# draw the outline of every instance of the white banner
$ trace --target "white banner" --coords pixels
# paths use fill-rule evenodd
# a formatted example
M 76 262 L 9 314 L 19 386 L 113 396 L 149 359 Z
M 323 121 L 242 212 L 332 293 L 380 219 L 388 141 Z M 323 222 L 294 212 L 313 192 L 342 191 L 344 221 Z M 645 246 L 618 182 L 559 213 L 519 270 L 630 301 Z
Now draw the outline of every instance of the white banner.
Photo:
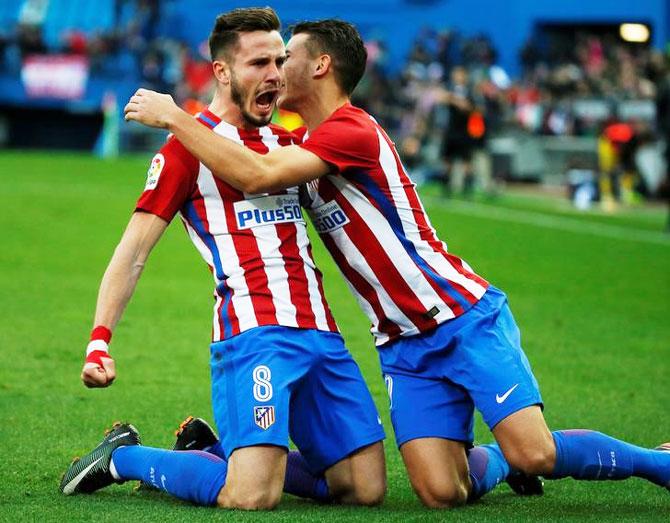
M 62 55 L 31 55 L 24 60 L 21 75 L 28 97 L 35 97 L 63 99 L 80 99 L 84 94 L 89 72 L 88 58 L 82 56 Z

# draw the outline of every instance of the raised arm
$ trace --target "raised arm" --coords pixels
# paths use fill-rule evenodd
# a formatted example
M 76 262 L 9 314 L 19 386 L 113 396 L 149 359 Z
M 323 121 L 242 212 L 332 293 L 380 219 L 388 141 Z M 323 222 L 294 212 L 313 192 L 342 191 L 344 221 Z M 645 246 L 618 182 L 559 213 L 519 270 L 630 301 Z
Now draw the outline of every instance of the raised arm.
M 199 123 L 175 104 L 171 96 L 141 89 L 130 100 L 125 109 L 125 119 L 136 121 L 149 126 L 168 129 L 187 149 L 211 170 L 213 174 L 239 190 L 249 193 L 272 192 L 313 180 L 329 172 L 331 167 L 316 155 L 297 146 L 289 146 L 276 149 L 265 155 L 259 154 L 211 131 Z
M 102 336 L 91 341 L 81 376 L 83 383 L 88 387 L 106 387 L 112 383 L 116 376 L 114 362 L 107 352 L 107 344 L 111 335 L 134 291 L 149 254 L 167 227 L 167 222 L 159 217 L 149 213 L 135 212 L 132 217 L 113 255 L 102 279 L 98 295 L 94 323 L 95 327 L 94 332 L 108 332 L 107 340 Z

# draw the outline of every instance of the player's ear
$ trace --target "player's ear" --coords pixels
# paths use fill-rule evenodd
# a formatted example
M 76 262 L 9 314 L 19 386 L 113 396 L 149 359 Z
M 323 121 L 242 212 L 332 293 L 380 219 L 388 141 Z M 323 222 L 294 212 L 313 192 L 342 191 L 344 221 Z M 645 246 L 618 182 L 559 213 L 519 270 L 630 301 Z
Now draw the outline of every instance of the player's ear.
M 212 66 L 213 72 L 218 82 L 222 83 L 224 85 L 228 85 L 230 82 L 230 67 L 226 62 L 217 60 L 212 62 Z
M 330 55 L 326 54 L 321 54 L 316 61 L 314 71 L 314 77 L 316 78 L 323 77 L 330 70 L 331 64 L 331 59 Z

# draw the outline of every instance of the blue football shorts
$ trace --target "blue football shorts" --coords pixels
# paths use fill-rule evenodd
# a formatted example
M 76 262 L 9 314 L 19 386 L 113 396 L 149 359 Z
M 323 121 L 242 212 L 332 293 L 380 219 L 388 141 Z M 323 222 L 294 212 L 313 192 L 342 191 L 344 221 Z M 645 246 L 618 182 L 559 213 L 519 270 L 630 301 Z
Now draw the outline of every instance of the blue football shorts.
M 216 425 L 227 457 L 237 448 L 259 445 L 274 445 L 288 448 L 290 437 L 302 454 L 313 473 L 319 473 L 361 448 L 384 439 L 385 435 L 374 402 L 357 365 L 346 348 L 341 335 L 329 332 L 276 326 L 262 326 L 246 331 L 231 338 L 211 345 L 212 401 Z
M 473 443 L 474 408 L 478 409 L 490 430 L 511 414 L 529 406 L 543 404 L 538 385 L 520 343 L 520 333 L 503 292 L 490 286 L 483 297 L 463 315 L 442 324 L 429 332 L 392 341 L 379 349 L 380 361 L 390 400 L 392 422 L 398 446 L 412 439 L 428 437 L 435 437 Z

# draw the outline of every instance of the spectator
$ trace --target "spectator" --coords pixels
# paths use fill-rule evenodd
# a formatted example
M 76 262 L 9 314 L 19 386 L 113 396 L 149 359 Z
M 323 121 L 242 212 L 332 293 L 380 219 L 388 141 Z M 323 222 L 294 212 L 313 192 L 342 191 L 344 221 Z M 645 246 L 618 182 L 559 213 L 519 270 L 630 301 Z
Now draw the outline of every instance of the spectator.
M 442 93 L 441 101 L 448 106 L 448 121 L 444 136 L 442 148 L 442 157 L 444 164 L 444 181 L 448 192 L 454 182 L 453 169 L 456 161 L 460 161 L 463 174 L 462 190 L 464 194 L 468 195 L 472 193 L 474 178 L 472 166 L 472 157 L 475 144 L 469 125 L 474 109 L 473 97 L 468 84 L 468 73 L 464 67 L 459 66 L 452 69 L 450 83 L 447 90 Z
M 32 54 L 41 54 L 46 53 L 47 49 L 43 39 L 42 30 L 41 26 L 35 25 L 22 24 L 18 26 L 18 33 L 17 40 L 22 58 Z
M 661 191 L 664 195 L 668 203 L 669 211 L 667 226 L 668 233 L 670 230 L 670 55 L 666 56 L 664 72 L 658 76 L 660 77 L 656 100 L 656 108 L 657 128 L 662 139 L 665 143 L 665 182 Z

